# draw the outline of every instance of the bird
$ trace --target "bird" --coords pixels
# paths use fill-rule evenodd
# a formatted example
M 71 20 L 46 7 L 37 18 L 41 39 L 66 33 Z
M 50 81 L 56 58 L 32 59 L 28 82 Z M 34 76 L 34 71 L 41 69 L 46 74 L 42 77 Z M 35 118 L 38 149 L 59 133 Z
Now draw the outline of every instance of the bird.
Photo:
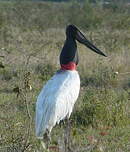
M 77 70 L 77 66 L 79 61 L 79 58 L 77 48 L 77 42 L 78 42 L 84 45 L 93 51 L 105 57 L 108 57 L 100 50 L 88 40 L 86 38 L 83 33 L 79 30 L 77 26 L 76 26 L 72 24 L 66 26 L 66 39 L 64 43 L 64 45 L 61 51 L 59 59 L 60 61 L 60 68 L 43 87 L 40 92 L 37 98 L 36 105 L 35 127 L 36 137 L 39 139 L 43 139 L 45 134 L 49 137 L 53 127 L 61 121 L 67 119 L 69 119 L 74 107 L 76 101 L 79 95 L 80 87 L 80 78 Z

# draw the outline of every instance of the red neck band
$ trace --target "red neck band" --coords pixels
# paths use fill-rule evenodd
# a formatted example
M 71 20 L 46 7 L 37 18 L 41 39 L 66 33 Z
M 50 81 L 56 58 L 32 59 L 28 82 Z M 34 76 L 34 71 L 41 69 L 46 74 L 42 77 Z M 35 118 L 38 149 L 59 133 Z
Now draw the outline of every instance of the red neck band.
M 76 70 L 77 65 L 73 62 L 69 62 L 68 64 L 61 64 L 61 70 Z

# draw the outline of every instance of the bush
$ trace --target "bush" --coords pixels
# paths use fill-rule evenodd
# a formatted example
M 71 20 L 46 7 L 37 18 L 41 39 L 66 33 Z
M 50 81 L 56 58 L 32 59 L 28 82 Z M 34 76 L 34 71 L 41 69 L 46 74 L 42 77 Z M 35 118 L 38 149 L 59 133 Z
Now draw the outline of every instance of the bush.
M 3 26 L 7 25 L 12 26 L 19 27 L 23 30 L 25 30 L 29 28 L 31 30 L 37 29 L 38 30 L 44 30 L 48 28 L 52 28 L 63 27 L 68 24 L 72 23 L 77 25 L 84 29 L 95 29 L 100 28 L 105 26 L 106 27 L 110 26 L 113 28 L 124 29 L 129 28 L 129 13 L 127 8 L 123 5 L 124 9 L 119 8 L 118 11 L 112 11 L 114 5 L 116 4 L 112 4 L 111 9 L 104 8 L 103 10 L 99 5 L 93 4 L 85 0 L 85 1 L 81 3 L 76 1 L 71 1 L 67 3 L 60 3 L 42 2 L 36 2 L 38 3 L 27 1 L 21 1 L 9 3 L 10 7 L 8 5 L 2 4 L 1 7 L 0 24 L 0 28 Z
M 44 64 L 46 65 L 42 64 L 38 64 L 40 65 L 37 65 L 36 69 L 35 67 L 35 72 L 36 74 L 40 74 L 39 77 L 42 81 L 46 81 L 50 79 L 50 77 L 54 74 L 55 68 L 53 65 L 49 64 Z
M 0 79 L 3 80 L 9 81 L 10 80 L 14 77 L 15 77 L 19 76 L 17 75 L 17 71 L 15 71 L 7 69 L 2 69 L 4 70 L 0 70 L 0 75 L 1 73 Z
M 87 88 L 82 100 L 80 110 L 76 111 L 77 112 L 73 115 L 76 119 L 77 124 L 80 125 L 88 126 L 90 125 L 94 127 L 103 126 L 101 125 L 110 126 L 123 126 L 128 125 L 129 121 L 127 120 L 129 119 L 128 114 L 127 103 L 128 105 L 128 94 L 127 92 L 123 90 L 103 89 L 91 88 Z
M 105 88 L 114 87 L 117 85 L 117 78 L 113 68 L 109 66 L 103 66 L 103 65 L 99 63 L 92 72 L 91 74 L 83 75 L 81 78 L 81 86 L 93 86 L 99 88 L 97 87 L 101 88 Z

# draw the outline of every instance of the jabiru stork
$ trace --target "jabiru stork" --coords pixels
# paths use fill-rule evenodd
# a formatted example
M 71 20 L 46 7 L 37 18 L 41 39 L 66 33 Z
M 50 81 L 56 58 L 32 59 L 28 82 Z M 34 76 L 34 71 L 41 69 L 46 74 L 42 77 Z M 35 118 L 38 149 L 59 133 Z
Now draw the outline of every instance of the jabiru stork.
M 49 138 L 52 128 L 62 120 L 64 120 L 66 117 L 68 120 L 71 114 L 75 103 L 79 95 L 80 87 L 80 80 L 78 72 L 76 69 L 77 66 L 79 61 L 77 47 L 77 41 L 82 44 L 83 44 L 93 51 L 101 55 L 106 57 L 106 55 L 89 41 L 86 38 L 80 30 L 74 25 L 68 25 L 66 29 L 66 39 L 62 50 L 60 56 L 60 66 L 61 66 L 60 70 L 55 73 L 54 75 L 45 85 L 38 96 L 36 104 L 36 119 L 35 123 L 36 133 L 37 138 L 42 139 L 46 132 Z

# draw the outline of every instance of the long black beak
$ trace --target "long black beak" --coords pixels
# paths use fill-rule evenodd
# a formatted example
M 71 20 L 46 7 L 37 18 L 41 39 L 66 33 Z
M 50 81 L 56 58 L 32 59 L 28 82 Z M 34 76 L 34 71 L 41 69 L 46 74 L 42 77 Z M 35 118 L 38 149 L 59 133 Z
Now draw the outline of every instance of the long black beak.
M 104 53 L 95 46 L 88 40 L 86 38 L 80 31 L 77 27 L 77 29 L 76 40 L 81 43 L 88 47 L 88 48 L 101 55 L 107 57 Z

